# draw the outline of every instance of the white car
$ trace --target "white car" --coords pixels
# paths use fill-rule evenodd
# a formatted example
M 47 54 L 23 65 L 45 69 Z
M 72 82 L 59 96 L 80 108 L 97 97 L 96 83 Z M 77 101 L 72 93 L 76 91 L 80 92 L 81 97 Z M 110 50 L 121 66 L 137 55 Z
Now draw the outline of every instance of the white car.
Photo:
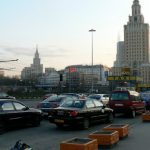
M 87 97 L 98 100 L 102 102 L 104 106 L 105 105 L 106 106 L 108 104 L 109 100 L 109 94 L 92 94 Z

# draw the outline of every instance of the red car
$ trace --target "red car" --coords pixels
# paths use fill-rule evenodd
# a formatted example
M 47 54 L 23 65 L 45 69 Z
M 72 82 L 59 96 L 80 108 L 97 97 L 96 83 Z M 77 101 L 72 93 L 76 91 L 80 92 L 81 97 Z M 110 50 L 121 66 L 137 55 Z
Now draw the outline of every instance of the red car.
M 141 97 L 139 93 L 135 91 L 123 90 L 119 90 L 121 91 L 113 91 L 110 97 L 109 102 L 109 107 L 113 109 L 114 110 L 114 114 L 117 113 L 122 113 L 129 114 L 133 119 L 137 113 L 141 113 L 145 111 L 145 104 Z

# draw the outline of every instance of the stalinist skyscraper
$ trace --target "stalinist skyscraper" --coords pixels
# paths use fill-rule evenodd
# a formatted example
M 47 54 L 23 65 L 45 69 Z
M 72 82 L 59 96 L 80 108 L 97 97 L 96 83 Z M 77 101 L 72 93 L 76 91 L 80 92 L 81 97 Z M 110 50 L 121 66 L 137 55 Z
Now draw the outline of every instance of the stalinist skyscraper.
M 124 24 L 124 41 L 120 41 L 118 42 L 116 60 L 114 63 L 114 67 L 112 69 L 112 74 L 115 76 L 119 76 L 123 75 L 123 68 L 129 68 L 130 70 L 130 75 L 133 76 L 140 76 L 142 79 L 142 83 L 150 85 L 150 51 L 149 40 L 150 42 L 149 35 L 149 24 L 145 23 L 144 21 L 144 17 L 141 12 L 141 7 L 139 3 L 139 0 L 134 0 L 132 6 L 132 14 L 133 15 L 129 16 L 129 20 L 125 26 Z
M 127 24 L 127 25 L 124 26 L 124 51 L 125 61 L 124 65 L 131 68 L 138 68 L 143 64 L 149 63 L 150 54 L 149 49 L 149 25 L 145 23 L 144 22 L 144 18 L 142 14 L 141 13 L 141 7 L 139 3 L 139 0 L 135 0 L 133 1 L 132 10 L 132 14 L 133 15 L 129 16 L 129 20 Z

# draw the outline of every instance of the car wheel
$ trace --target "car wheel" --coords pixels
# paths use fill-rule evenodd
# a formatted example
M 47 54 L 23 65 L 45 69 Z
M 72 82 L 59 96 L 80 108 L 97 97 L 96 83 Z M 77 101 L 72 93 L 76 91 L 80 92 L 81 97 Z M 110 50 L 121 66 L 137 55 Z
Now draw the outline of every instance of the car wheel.
M 109 113 L 107 118 L 107 122 L 110 123 L 112 123 L 114 119 L 114 117 L 113 113 Z
M 143 113 L 147 112 L 146 111 L 146 107 L 143 108 Z
M 85 118 L 87 119 L 84 119 L 83 124 L 83 129 L 88 129 L 90 125 L 89 119 Z
M 136 114 L 135 110 L 132 110 L 131 113 L 131 118 L 135 118 Z
M 41 121 L 40 117 L 36 116 L 38 117 L 35 117 L 34 121 L 32 123 L 33 126 L 35 127 L 39 126 Z
M 56 126 L 59 128 L 61 128 L 65 125 L 57 123 Z
M 3 123 L 0 123 L 0 134 L 3 134 L 5 131 L 5 127 Z

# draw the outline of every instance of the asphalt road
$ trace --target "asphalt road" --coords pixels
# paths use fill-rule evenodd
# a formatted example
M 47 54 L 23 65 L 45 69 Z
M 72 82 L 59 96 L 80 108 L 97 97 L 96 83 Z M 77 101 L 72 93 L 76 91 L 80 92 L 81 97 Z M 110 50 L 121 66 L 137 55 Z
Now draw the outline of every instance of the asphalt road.
M 30 127 L 13 130 L 7 132 L 2 135 L 0 135 L 0 150 L 10 150 L 10 148 L 14 145 L 16 141 L 21 139 L 21 140 L 29 145 L 34 149 L 32 150 L 59 150 L 60 148 L 59 146 L 62 141 L 69 139 L 74 137 L 87 138 L 89 134 L 97 130 L 103 130 L 101 129 L 109 124 L 107 124 L 101 123 L 103 124 L 98 124 L 89 128 L 88 130 L 82 130 L 76 129 L 76 130 L 71 128 L 65 127 L 63 129 L 59 129 L 54 125 L 49 123 L 48 121 L 44 120 L 39 127 Z M 138 116 L 134 119 L 126 118 L 128 117 L 119 116 L 114 120 L 114 124 L 129 124 L 130 126 L 129 136 L 128 137 L 124 139 L 119 141 L 118 144 L 113 147 L 113 150 L 149 150 L 150 127 L 150 123 L 143 123 L 140 116 Z M 38 102 L 35 102 L 35 100 L 33 105 L 31 101 L 32 106 Z M 30 105 L 30 101 L 26 102 L 29 103 L 26 105 Z

